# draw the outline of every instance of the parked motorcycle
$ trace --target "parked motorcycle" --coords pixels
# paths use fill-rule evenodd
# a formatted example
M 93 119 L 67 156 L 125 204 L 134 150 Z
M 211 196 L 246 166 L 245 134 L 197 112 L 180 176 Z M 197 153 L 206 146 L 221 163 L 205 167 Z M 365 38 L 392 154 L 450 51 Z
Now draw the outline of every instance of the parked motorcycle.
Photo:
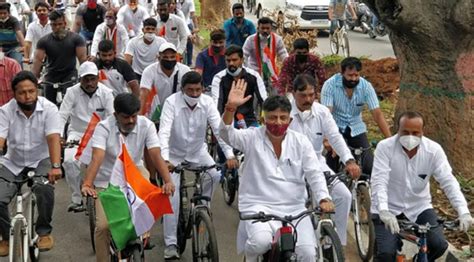
M 369 37 L 373 39 L 377 37 L 377 36 L 382 37 L 388 34 L 388 29 L 374 14 L 372 17 L 371 26 L 371 30 L 369 30 L 368 35 L 369 33 Z
M 354 2 L 354 8 L 357 16 L 357 20 L 353 19 L 347 19 L 346 23 L 350 30 L 354 30 L 356 26 L 357 27 L 360 27 L 365 35 L 367 33 L 371 30 L 371 24 L 370 26 L 371 20 L 373 15 L 368 6 L 363 3 L 358 2 Z M 352 17 L 350 12 L 346 8 L 346 17 L 348 18 Z

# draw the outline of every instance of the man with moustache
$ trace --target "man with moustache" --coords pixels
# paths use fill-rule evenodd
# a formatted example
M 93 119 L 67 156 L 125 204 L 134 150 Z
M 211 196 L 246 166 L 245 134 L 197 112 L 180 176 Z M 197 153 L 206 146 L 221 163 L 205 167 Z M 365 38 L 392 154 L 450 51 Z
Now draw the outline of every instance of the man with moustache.
M 76 62 L 76 58 L 82 63 L 87 60 L 86 44 L 83 38 L 79 35 L 66 29 L 66 22 L 65 15 L 59 11 L 52 11 L 49 16 L 52 33 L 46 35 L 39 40 L 37 46 L 35 53 L 32 71 L 37 78 L 39 78 L 43 61 L 47 58 L 46 67 L 47 74 L 43 77 L 45 81 L 53 83 L 62 83 L 70 81 L 74 78 L 77 78 Z M 46 99 L 56 104 L 56 90 L 49 84 L 44 90 Z
M 99 55 L 96 64 L 100 72 L 99 77 L 99 81 L 113 90 L 114 97 L 121 93 L 127 92 L 131 92 L 139 98 L 139 83 L 135 74 L 131 66 L 124 60 L 116 57 L 114 49 L 114 43 L 110 40 L 103 40 L 98 44 Z
M 38 214 L 35 229 L 39 237 L 37 244 L 40 251 L 50 250 L 55 245 L 51 235 L 52 227 L 52 218 L 54 203 L 54 184 L 56 180 L 61 178 L 60 149 L 60 134 L 59 117 L 57 107 L 46 99 L 38 96 L 38 80 L 30 71 L 20 71 L 11 82 L 14 93 L 14 98 L 0 108 L 0 178 L 0 205 L 0 233 L 2 237 L 0 244 L 0 256 L 8 256 L 9 252 L 10 222 L 8 205 L 17 193 L 19 188 L 6 181 L 13 181 L 20 182 L 25 180 L 29 171 L 33 169 L 39 175 L 48 176 L 49 183 L 42 177 L 34 178 L 34 184 L 31 191 L 36 195 Z M 8 153 L 3 156 L 7 139 L 8 141 Z
M 232 44 L 242 47 L 248 37 L 256 33 L 256 29 L 254 24 L 250 20 L 245 18 L 245 13 L 244 6 L 240 3 L 235 3 L 232 8 L 233 17 L 229 19 L 224 22 L 223 27 L 226 37 L 226 46 L 230 46 Z
M 321 103 L 329 108 L 332 113 L 340 132 L 346 140 L 348 146 L 355 148 L 361 147 L 366 148 L 370 147 L 367 137 L 367 129 L 365 124 L 362 119 L 362 111 L 366 103 L 374 120 L 377 124 L 380 130 L 386 138 L 391 136 L 389 128 L 384 118 L 383 113 L 380 108 L 378 98 L 372 85 L 359 74 L 362 68 L 361 62 L 358 58 L 352 57 L 348 57 L 341 61 L 341 73 L 336 74 L 327 80 L 323 86 L 321 96 Z M 339 159 L 330 146 L 325 141 L 325 146 L 328 153 L 326 157 L 327 164 L 333 171 L 338 172 L 338 167 Z M 362 155 L 363 164 L 361 168 L 364 174 L 371 174 L 373 159 L 373 155 L 371 151 L 367 150 Z
M 67 132 L 67 142 L 80 141 L 86 130 L 93 113 L 97 114 L 102 120 L 109 116 L 114 112 L 113 105 L 113 98 L 112 90 L 99 82 L 99 71 L 94 63 L 87 61 L 82 64 L 79 69 L 80 82 L 68 89 L 60 108 L 59 112 L 60 116 L 60 126 L 62 131 L 70 118 L 70 122 Z M 81 166 L 78 160 L 75 159 L 78 146 L 65 148 L 63 165 L 66 175 L 66 180 L 72 193 L 71 203 L 68 207 L 68 212 L 81 212 L 85 210 L 80 189 L 82 178 L 80 174 Z

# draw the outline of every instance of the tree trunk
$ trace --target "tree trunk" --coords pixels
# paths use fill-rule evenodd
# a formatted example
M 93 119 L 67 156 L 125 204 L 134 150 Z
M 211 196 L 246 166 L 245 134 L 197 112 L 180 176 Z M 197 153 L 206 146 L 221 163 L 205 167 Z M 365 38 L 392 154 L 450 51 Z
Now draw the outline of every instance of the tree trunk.
M 230 6 L 230 0 L 200 0 L 201 4 L 201 18 L 204 22 L 212 27 L 221 28 L 223 21 L 231 17 Z
M 391 30 L 390 39 L 399 62 L 400 70 L 400 91 L 395 118 L 403 112 L 409 110 L 422 112 L 425 119 L 425 136 L 429 137 L 442 145 L 455 172 L 467 178 L 474 178 L 474 142 L 473 138 L 474 122 L 474 6 L 473 0 L 363 0 Z

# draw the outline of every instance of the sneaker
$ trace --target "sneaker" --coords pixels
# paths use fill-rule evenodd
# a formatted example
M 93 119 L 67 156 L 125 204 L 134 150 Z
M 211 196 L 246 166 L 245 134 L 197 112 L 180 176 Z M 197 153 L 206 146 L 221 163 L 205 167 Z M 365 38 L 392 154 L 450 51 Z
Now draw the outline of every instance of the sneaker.
M 9 255 L 9 241 L 7 240 L 1 240 L 0 243 L 0 257 L 4 257 Z
M 40 252 L 48 251 L 53 248 L 54 242 L 53 237 L 50 235 L 46 235 L 44 236 L 39 236 L 38 243 L 37 241 L 37 246 Z
M 83 202 L 79 203 L 80 204 L 76 203 L 71 203 L 68 207 L 67 211 L 70 212 L 78 213 L 79 212 L 84 212 L 86 209 L 84 205 L 83 206 Z
M 167 259 L 179 259 L 179 257 L 180 257 L 178 252 L 177 247 L 176 245 L 169 245 L 171 246 L 167 246 L 164 251 L 164 258 Z

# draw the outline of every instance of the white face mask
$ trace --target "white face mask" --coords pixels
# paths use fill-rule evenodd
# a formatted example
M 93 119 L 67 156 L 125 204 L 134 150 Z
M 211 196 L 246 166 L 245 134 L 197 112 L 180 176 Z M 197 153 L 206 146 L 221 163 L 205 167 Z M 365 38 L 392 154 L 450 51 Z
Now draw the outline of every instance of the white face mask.
M 198 102 L 200 98 L 201 97 L 191 97 L 184 93 L 183 92 L 183 96 L 185 101 L 188 105 L 192 107 L 196 105 Z
M 144 36 L 144 38 L 148 41 L 152 42 L 155 38 L 155 34 L 153 33 L 145 33 Z
M 0 51 L 0 60 L 3 60 L 5 55 L 3 51 Z
M 302 120 L 305 121 L 311 117 L 311 110 L 307 110 L 302 112 L 300 111 L 298 112 Z
M 399 140 L 402 146 L 409 151 L 410 151 L 417 147 L 421 142 L 421 137 L 410 135 L 403 135 L 405 136 L 400 136 Z
M 227 73 L 232 76 L 235 77 L 239 76 L 242 70 L 242 67 L 237 68 L 234 72 L 233 72 L 229 70 L 229 68 L 226 69 Z
M 4 23 L 5 22 L 10 18 L 8 17 L 7 17 L 3 19 L 0 19 L 0 22 Z

